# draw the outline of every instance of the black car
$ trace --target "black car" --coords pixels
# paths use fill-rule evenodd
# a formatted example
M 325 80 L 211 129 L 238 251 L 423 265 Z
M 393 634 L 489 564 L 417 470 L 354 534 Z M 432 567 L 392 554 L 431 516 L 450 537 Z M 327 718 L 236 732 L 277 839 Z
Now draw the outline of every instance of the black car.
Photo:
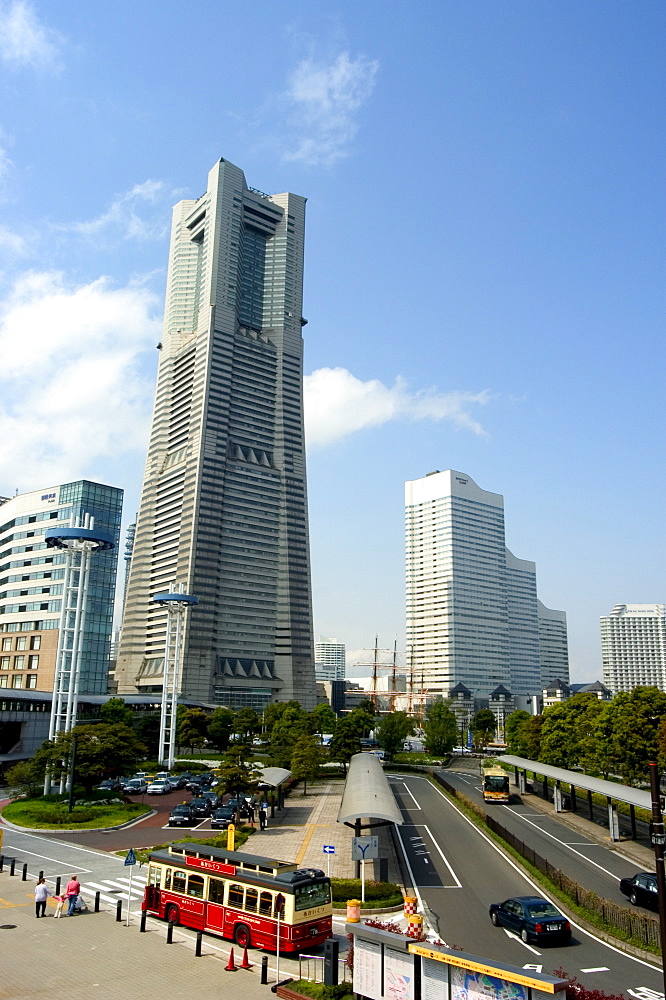
M 237 811 L 240 817 L 247 817 L 249 814 L 249 805 L 247 801 L 244 797 L 240 796 L 238 797 L 230 798 L 225 805 L 235 811 Z
M 620 882 L 620 891 L 629 898 L 632 904 L 642 906 L 658 912 L 658 891 L 656 873 L 636 873 L 632 878 L 623 878 Z
M 210 799 L 211 803 L 211 809 L 213 810 L 217 808 L 222 803 L 219 797 L 215 791 L 209 790 L 203 790 L 200 797 Z
M 572 935 L 569 921 L 546 899 L 534 896 L 520 896 L 508 899 L 501 903 L 491 904 L 489 909 L 490 919 L 495 926 L 503 926 L 519 935 L 524 942 L 534 941 L 540 943 L 546 940 L 567 943 Z
M 108 791 L 115 792 L 120 791 L 121 787 L 120 779 L 114 778 L 116 779 L 106 779 L 100 783 L 97 787 L 98 790 L 103 791 Z
M 232 823 L 234 819 L 234 810 L 228 806 L 221 806 L 216 809 L 211 818 L 210 823 L 213 828 L 227 829 L 230 823 Z
M 198 796 L 191 799 L 190 806 L 195 816 L 208 816 L 212 811 L 212 806 L 211 801 L 208 797 Z
M 188 826 L 195 822 L 197 818 L 190 804 L 182 804 L 174 807 L 171 812 L 168 822 L 168 826 Z

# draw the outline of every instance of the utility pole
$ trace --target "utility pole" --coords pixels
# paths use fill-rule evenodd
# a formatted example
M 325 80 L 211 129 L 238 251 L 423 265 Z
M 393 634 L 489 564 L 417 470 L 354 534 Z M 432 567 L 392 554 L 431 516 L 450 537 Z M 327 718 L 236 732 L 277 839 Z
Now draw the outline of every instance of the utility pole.
M 661 949 L 662 957 L 662 970 L 664 981 L 664 990 L 666 994 L 666 889 L 664 859 L 666 836 L 663 819 L 659 772 L 657 763 L 652 762 L 648 764 L 650 779 L 652 813 L 651 838 L 655 856 L 655 866 L 658 895 L 658 905 Z

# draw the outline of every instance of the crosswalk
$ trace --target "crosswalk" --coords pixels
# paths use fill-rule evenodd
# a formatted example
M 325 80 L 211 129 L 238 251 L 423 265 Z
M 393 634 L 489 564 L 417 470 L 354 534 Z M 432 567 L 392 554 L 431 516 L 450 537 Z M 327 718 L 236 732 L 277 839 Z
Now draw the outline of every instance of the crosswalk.
M 102 878 L 97 881 L 81 881 L 81 894 L 88 907 L 92 908 L 96 892 L 100 891 L 100 901 L 115 905 L 120 898 L 126 904 L 139 904 L 143 898 L 146 882 L 146 878 L 137 874 L 132 877 L 130 894 L 130 877 L 119 877 L 115 879 Z

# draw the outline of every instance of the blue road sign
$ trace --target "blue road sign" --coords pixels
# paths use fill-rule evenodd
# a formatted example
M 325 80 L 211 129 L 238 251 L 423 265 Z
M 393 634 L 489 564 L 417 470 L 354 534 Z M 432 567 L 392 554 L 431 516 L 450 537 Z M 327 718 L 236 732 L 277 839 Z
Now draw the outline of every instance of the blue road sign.
M 130 848 L 128 852 L 124 861 L 124 866 L 134 866 L 137 862 L 134 850 Z
M 335 846 L 333 845 L 323 845 L 323 853 L 330 854 L 335 854 Z

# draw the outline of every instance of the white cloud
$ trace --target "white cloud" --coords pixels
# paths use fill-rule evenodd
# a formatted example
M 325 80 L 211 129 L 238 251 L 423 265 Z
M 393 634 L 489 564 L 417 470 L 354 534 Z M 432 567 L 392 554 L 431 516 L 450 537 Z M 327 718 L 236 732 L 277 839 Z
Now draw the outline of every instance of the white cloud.
M 142 241 L 162 238 L 166 230 L 165 223 L 164 200 L 171 195 L 163 182 L 148 180 L 117 196 L 108 209 L 98 217 L 91 220 L 66 224 L 59 228 L 89 237 L 97 237 L 106 234 L 124 239 L 132 239 Z M 151 220 L 139 215 L 140 207 L 152 206 L 156 209 Z
M 398 377 L 393 386 L 387 386 L 378 380 L 361 381 L 344 368 L 321 368 L 304 378 L 304 400 L 307 442 L 309 447 L 324 447 L 363 429 L 380 426 L 392 420 L 433 421 L 449 420 L 457 427 L 467 429 L 478 435 L 485 433 L 481 425 L 471 414 L 472 407 L 483 405 L 489 400 L 489 394 L 485 391 L 474 393 L 457 391 L 441 392 L 431 388 L 414 392 L 410 391 L 404 379 Z
M 106 458 L 116 460 L 144 453 L 153 391 L 152 379 L 141 371 L 141 353 L 157 344 L 161 325 L 156 313 L 156 297 L 142 286 L 113 288 L 105 277 L 78 287 L 68 286 L 60 273 L 30 273 L 21 276 L 0 308 L 0 425 L 0 494 L 20 483 L 22 489 L 33 489 L 50 481 L 61 482 L 84 475 L 93 463 Z
M 40 70 L 47 68 L 57 69 L 59 52 L 62 42 L 61 36 L 53 30 L 45 27 L 40 23 L 31 5 L 23 0 L 14 0 L 8 3 L 0 3 L 0 59 L 14 68 L 27 66 Z
M 358 129 L 356 114 L 372 93 L 379 63 L 362 57 L 352 60 L 345 51 L 332 62 L 324 63 L 309 59 L 302 61 L 291 77 L 284 98 L 292 113 L 290 124 L 295 134 L 295 147 L 284 154 L 286 161 L 299 161 L 307 165 L 320 165 L 329 166 L 339 159 L 348 155 L 348 148 Z
M 24 237 L 0 225 L 0 250 L 6 251 L 13 256 L 23 255 L 26 251 L 26 241 Z

